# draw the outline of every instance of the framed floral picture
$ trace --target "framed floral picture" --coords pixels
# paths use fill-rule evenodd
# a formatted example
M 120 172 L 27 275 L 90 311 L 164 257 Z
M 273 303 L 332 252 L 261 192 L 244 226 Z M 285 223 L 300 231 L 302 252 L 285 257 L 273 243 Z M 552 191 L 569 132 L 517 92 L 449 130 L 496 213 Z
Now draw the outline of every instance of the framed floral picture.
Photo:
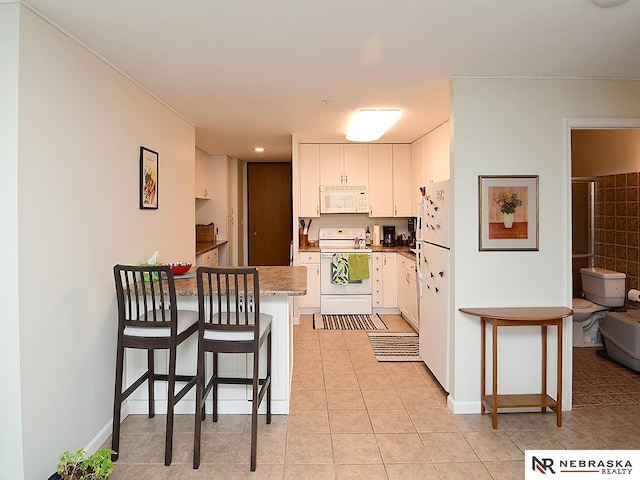
M 141 146 L 140 149 L 140 209 L 158 209 L 158 153 Z
M 538 213 L 538 176 L 479 176 L 479 251 L 539 250 L 538 229 L 539 220 Z

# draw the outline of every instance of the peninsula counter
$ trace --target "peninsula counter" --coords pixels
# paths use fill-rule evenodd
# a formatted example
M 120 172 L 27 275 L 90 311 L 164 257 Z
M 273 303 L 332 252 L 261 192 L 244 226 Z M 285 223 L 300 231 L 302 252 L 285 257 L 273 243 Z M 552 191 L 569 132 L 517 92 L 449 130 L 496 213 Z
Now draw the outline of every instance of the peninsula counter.
M 260 310 L 273 316 L 272 331 L 272 414 L 289 414 L 289 408 L 293 362 L 293 336 L 292 297 L 306 295 L 306 267 L 302 266 L 258 266 L 260 289 Z M 251 386 L 241 385 L 219 385 L 219 394 L 218 411 L 222 414 L 251 414 Z M 229 376 L 238 377 L 251 374 L 251 354 L 220 354 L 219 372 L 221 376 Z M 181 375 L 195 375 L 197 363 L 197 336 L 194 335 L 178 347 L 177 373 Z M 178 309 L 198 311 L 196 278 L 175 279 Z M 146 370 L 147 365 L 146 352 L 128 349 L 125 359 L 125 381 L 134 380 Z M 130 398 L 123 414 L 146 414 L 148 399 L 146 388 L 139 388 Z M 195 389 L 192 389 L 176 406 L 176 414 L 193 414 L 195 409 Z M 166 412 L 166 383 L 159 382 L 155 393 L 157 414 Z M 168 356 L 166 351 L 158 351 L 155 355 L 156 366 L 163 365 L 168 368 Z M 262 369 L 266 364 L 266 351 L 261 351 L 265 356 L 261 364 Z M 206 408 L 211 411 L 211 396 L 210 394 Z M 264 401 L 261 410 L 265 407 Z

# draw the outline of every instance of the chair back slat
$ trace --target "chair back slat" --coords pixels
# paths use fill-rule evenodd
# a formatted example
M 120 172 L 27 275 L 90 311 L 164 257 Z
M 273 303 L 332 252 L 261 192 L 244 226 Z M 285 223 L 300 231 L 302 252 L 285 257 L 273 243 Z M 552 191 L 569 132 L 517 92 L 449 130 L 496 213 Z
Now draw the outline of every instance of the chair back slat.
M 257 267 L 198 267 L 196 275 L 197 279 L 200 322 L 202 330 L 241 331 L 255 331 L 254 339 L 258 337 L 259 328 L 259 284 Z
M 125 326 L 149 328 L 171 328 L 174 334 L 177 330 L 177 309 L 175 283 L 171 266 L 138 266 L 114 265 L 114 271 L 120 328 L 124 330 Z

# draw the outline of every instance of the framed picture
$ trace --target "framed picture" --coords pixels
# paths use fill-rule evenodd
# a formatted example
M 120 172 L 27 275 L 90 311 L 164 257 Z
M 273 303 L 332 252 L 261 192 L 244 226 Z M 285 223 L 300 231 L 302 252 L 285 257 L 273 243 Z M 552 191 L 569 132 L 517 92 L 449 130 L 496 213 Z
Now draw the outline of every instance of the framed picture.
M 158 209 L 158 153 L 141 146 L 140 149 L 140 209 Z
M 479 251 L 538 250 L 538 222 L 538 176 L 479 176 Z

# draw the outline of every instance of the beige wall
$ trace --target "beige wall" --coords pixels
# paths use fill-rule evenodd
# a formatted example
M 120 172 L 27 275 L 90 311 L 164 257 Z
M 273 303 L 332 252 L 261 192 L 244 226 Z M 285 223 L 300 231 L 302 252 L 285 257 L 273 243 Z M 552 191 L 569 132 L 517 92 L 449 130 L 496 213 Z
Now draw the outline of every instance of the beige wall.
M 576 129 L 572 131 L 571 159 L 572 177 L 588 177 L 640 171 L 640 129 Z
M 54 471 L 58 455 L 64 451 L 97 446 L 109 435 L 112 412 L 116 330 L 116 312 L 112 268 L 115 263 L 139 263 L 159 249 L 161 261 L 194 260 L 194 127 L 108 65 L 24 7 L 20 7 L 18 200 L 20 365 L 24 479 L 47 478 Z M 159 152 L 158 210 L 139 210 L 139 146 L 143 146 Z
M 454 327 L 454 375 L 451 400 L 455 411 L 464 412 L 480 411 L 480 330 L 479 319 L 458 312 L 463 307 L 534 306 L 571 306 L 570 183 L 568 126 L 573 118 L 640 118 L 640 81 L 535 79 L 482 79 L 460 78 L 452 82 L 452 128 L 454 151 L 455 218 L 454 261 L 455 270 Z M 478 175 L 539 175 L 539 251 L 483 252 L 478 250 Z M 539 333 L 526 332 L 526 328 L 501 334 L 499 389 L 505 393 L 539 392 L 540 357 Z M 565 348 L 565 409 L 570 403 L 571 388 L 570 381 L 571 350 Z M 570 322 L 565 325 L 565 346 L 570 345 Z M 553 372 L 548 379 L 550 387 L 556 384 Z
M 18 260 L 18 110 L 18 84 L 19 8 L 18 4 L 0 4 L 0 220 L 3 232 L 0 236 L 0 260 L 4 279 L 1 283 L 0 294 L 0 305 L 2 305 L 2 332 L 0 336 L 0 384 L 2 388 L 0 399 L 0 466 L 3 478 L 19 479 L 23 478 L 23 461 L 20 378 L 19 321 Z

